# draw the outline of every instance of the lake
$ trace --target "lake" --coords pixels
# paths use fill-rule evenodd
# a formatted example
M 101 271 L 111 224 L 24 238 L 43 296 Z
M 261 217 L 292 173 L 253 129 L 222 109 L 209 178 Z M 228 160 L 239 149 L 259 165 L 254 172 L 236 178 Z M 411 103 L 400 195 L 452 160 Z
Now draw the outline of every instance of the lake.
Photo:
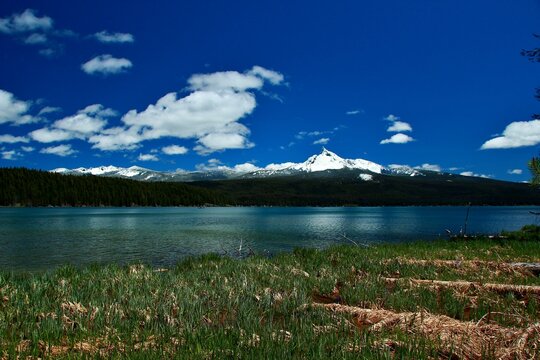
M 0 270 L 35 271 L 51 269 L 69 263 L 77 266 L 95 263 L 124 263 L 142 262 L 156 266 L 170 266 L 187 256 L 211 252 L 237 254 L 240 247 L 244 253 L 250 249 L 257 253 L 272 254 L 300 247 L 322 248 L 335 244 L 356 242 L 366 244 L 447 238 L 445 228 L 457 234 L 464 225 L 467 207 L 403 207 L 273 208 L 253 207 L 225 208 L 176 208 L 0 208 Z M 468 234 L 481 233 L 495 234 L 503 230 L 516 230 L 527 224 L 536 223 L 538 219 L 528 211 L 538 211 L 538 207 L 471 207 L 467 230 Z

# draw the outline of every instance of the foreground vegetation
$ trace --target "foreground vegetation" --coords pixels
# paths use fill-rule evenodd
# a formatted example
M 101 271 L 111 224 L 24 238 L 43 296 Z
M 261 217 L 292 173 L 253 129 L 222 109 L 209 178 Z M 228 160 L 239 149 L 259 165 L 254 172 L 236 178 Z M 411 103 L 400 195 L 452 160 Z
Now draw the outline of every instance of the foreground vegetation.
M 365 247 L 344 245 L 323 250 L 301 249 L 271 258 L 252 256 L 242 259 L 210 255 L 184 260 L 172 269 L 158 269 L 143 265 L 76 268 L 68 266 L 42 274 L 0 273 L 0 358 L 85 358 L 89 357 L 170 358 L 299 358 L 304 359 L 341 358 L 537 358 L 540 353 L 540 279 L 536 270 L 525 268 L 515 262 L 540 262 L 540 241 L 536 227 L 530 227 L 526 235 L 508 234 L 509 238 L 444 241 Z M 432 284 L 421 280 L 439 280 Z

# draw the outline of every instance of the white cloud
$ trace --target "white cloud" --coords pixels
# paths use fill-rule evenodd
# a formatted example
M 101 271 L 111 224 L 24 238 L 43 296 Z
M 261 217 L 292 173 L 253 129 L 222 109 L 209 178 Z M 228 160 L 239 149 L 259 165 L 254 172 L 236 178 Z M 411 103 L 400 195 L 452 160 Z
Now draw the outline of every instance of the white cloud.
M 46 106 L 40 110 L 38 114 L 39 116 L 47 114 L 52 113 L 58 112 L 62 110 L 60 107 L 56 107 Z
M 253 75 L 269 81 L 272 85 L 277 85 L 281 84 L 284 80 L 284 76 L 280 73 L 275 71 L 266 69 L 260 66 L 254 66 L 251 70 L 247 72 L 249 75 Z
M 107 124 L 106 118 L 117 115 L 114 110 L 107 108 L 100 104 L 93 104 L 79 111 L 75 114 L 55 121 L 51 126 L 35 130 L 28 134 L 34 140 L 39 142 L 46 143 L 76 139 L 84 140 L 102 131 Z
M 395 121 L 392 125 L 388 127 L 387 131 L 390 132 L 399 132 L 412 131 L 412 128 L 410 124 L 405 122 L 399 121 Z
M 45 31 L 51 29 L 53 26 L 53 20 L 49 17 L 45 16 L 41 17 L 36 16 L 34 10 L 30 9 L 26 9 L 23 13 L 18 14 L 14 14 L 9 17 L 5 18 L 0 18 L 0 32 L 9 34 L 16 33 L 29 32 L 38 30 Z
M 8 134 L 3 134 L 5 135 L 0 135 L 0 143 L 19 143 L 17 142 L 28 143 L 29 141 L 30 140 L 26 137 L 20 136 L 15 136 Z
M 101 55 L 94 58 L 81 65 L 81 69 L 88 74 L 93 74 L 100 73 L 105 75 L 122 73 L 133 66 L 132 62 L 125 58 L 114 58 L 112 55 L 106 54 L 105 55 Z
M 162 152 L 166 154 L 167 155 L 181 155 L 185 154 L 189 151 L 186 147 L 182 146 L 175 145 L 171 145 L 162 148 Z
M 393 122 L 400 120 L 400 117 L 396 116 L 392 114 L 389 115 L 384 118 L 384 119 L 388 121 Z
M 54 142 L 69 140 L 75 138 L 75 134 L 70 132 L 58 129 L 45 128 L 41 128 L 33 131 L 28 134 L 33 140 L 43 143 L 47 143 Z
M 479 174 L 475 173 L 471 171 L 464 171 L 466 172 L 461 172 L 460 175 L 470 177 L 477 177 L 486 178 L 490 178 L 492 177 L 491 175 Z
M 229 171 L 239 173 L 247 173 L 256 171 L 261 169 L 252 163 L 248 162 L 242 164 L 238 164 L 233 167 L 223 165 L 221 161 L 217 159 L 213 158 L 214 159 L 209 159 L 206 163 L 198 164 L 194 167 L 199 171 Z
M 356 115 L 364 112 L 361 110 L 350 110 L 352 111 L 348 111 L 347 110 L 346 115 Z
M 50 48 L 45 48 L 47 49 L 41 49 L 38 53 L 46 57 L 51 57 L 56 54 L 56 51 L 54 49 Z
M 501 136 L 499 136 L 485 142 L 481 147 L 482 150 L 491 149 L 504 149 L 538 145 L 540 142 L 540 120 L 536 119 L 537 120 L 512 122 L 506 127 Z
M 510 169 L 509 171 L 508 169 L 508 174 L 517 175 L 521 175 L 523 172 L 523 170 L 521 169 Z
M 23 41 L 27 44 L 34 45 L 38 44 L 42 44 L 47 43 L 48 40 L 46 35 L 39 33 L 34 33 L 30 35 Z
M 107 31 L 100 31 L 102 32 L 95 33 L 94 36 L 97 40 L 103 43 L 130 43 L 134 42 L 134 38 L 132 34 L 128 33 L 111 33 Z
M 253 172 L 259 170 L 260 170 L 260 168 L 251 163 L 246 163 L 242 164 L 238 164 L 233 167 L 233 169 L 235 172 L 242 173 L 246 173 Z
M 239 133 L 211 133 L 202 137 L 197 141 L 198 145 L 193 148 L 199 155 L 206 155 L 217 151 L 221 151 L 225 149 L 242 149 L 255 147 L 256 146 L 245 137 L 249 135 L 249 131 L 247 128 Z
M 138 159 L 140 161 L 158 161 L 159 159 L 156 155 L 152 154 L 139 154 Z
M 425 170 L 437 172 L 441 172 L 441 170 L 442 170 L 440 166 L 435 164 L 424 163 L 424 164 L 414 167 L 414 169 L 421 170 Z
M 247 127 L 238 122 L 244 117 L 252 113 L 256 106 L 255 94 L 247 90 L 260 90 L 264 84 L 264 80 L 271 75 L 265 75 L 264 79 L 260 77 L 260 69 L 253 74 L 255 67 L 247 72 L 243 73 L 232 71 L 193 75 L 188 81 L 189 87 L 193 92 L 182 98 L 178 98 L 178 94 L 173 92 L 165 95 L 154 104 L 149 105 L 144 111 L 131 110 L 122 117 L 123 126 L 104 130 L 89 139 L 94 148 L 102 150 L 113 150 L 132 149 L 138 147 L 140 142 L 157 139 L 164 137 L 172 137 L 180 139 L 196 139 L 197 145 L 194 149 L 197 153 L 205 155 L 213 152 L 231 149 L 243 149 L 255 146 L 248 138 L 250 131 Z
M 40 153 L 47 154 L 55 155 L 63 157 L 69 156 L 74 154 L 78 152 L 72 148 L 71 144 L 63 144 L 57 146 L 44 148 L 40 150 Z
M 328 144 L 328 143 L 330 140 L 330 138 L 321 138 L 313 142 L 314 145 L 323 145 Z
M 31 102 L 26 101 L 17 100 L 12 93 L 0 89 L 0 124 L 7 123 L 14 125 L 20 125 L 34 123 L 39 121 L 40 119 L 31 115 L 27 114 L 31 106 Z
M 4 151 L 0 152 L 2 156 L 2 159 L 7 160 L 17 160 L 20 156 L 21 158 L 22 154 L 14 150 L 9 150 L 11 151 Z
M 36 149 L 34 147 L 28 146 L 22 146 L 21 149 L 22 151 L 27 152 L 32 152 Z
M 387 139 L 382 140 L 379 144 L 387 144 L 391 143 L 398 144 L 404 144 L 409 142 L 414 141 L 414 139 L 406 134 L 398 133 Z

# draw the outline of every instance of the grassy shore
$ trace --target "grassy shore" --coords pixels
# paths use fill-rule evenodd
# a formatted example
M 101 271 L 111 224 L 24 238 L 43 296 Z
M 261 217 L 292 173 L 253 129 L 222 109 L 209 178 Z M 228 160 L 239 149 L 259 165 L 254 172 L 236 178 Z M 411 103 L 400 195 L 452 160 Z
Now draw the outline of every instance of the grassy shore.
M 339 246 L 323 250 L 301 249 L 269 259 L 255 256 L 240 260 L 212 255 L 188 259 L 169 269 L 157 269 L 142 265 L 120 266 L 66 267 L 42 274 L 24 274 L 0 273 L 0 358 L 183 358 L 299 358 L 303 359 L 396 358 L 534 358 L 540 355 L 540 277 L 533 271 L 511 264 L 517 262 L 540 262 L 540 241 L 534 236 L 518 240 L 494 240 L 484 239 L 424 242 L 369 247 Z M 439 280 L 435 284 L 418 280 Z

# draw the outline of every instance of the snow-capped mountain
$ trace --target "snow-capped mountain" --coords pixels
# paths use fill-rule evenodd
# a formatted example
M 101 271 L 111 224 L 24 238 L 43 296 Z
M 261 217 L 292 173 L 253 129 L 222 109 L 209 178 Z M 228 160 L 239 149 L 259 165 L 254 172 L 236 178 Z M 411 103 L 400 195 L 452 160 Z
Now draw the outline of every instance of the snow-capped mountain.
M 277 164 L 270 164 L 263 168 L 259 168 L 253 165 L 232 167 L 222 166 L 195 171 L 188 171 L 180 170 L 169 172 L 156 171 L 136 166 L 125 168 L 113 166 L 105 166 L 90 168 L 81 167 L 74 169 L 58 168 L 50 171 L 57 173 L 75 175 L 89 175 L 119 177 L 150 181 L 183 181 L 214 180 L 234 178 L 252 178 L 282 176 L 300 174 L 310 174 L 322 172 L 330 172 L 338 170 L 352 170 L 357 171 L 359 179 L 363 181 L 373 181 L 373 175 L 381 174 L 386 175 L 417 176 L 425 174 L 410 167 L 392 165 L 388 168 L 376 163 L 363 159 L 344 159 L 323 147 L 321 153 L 312 156 L 302 163 L 289 162 Z

